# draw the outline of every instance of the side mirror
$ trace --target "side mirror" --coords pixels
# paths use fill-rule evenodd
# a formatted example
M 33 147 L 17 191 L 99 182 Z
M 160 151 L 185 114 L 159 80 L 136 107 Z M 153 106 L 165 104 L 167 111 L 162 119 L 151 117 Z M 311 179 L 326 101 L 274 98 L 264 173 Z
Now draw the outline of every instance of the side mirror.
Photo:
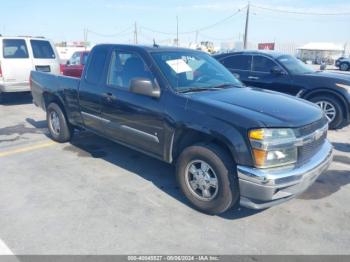
M 157 83 L 154 84 L 150 79 L 146 78 L 132 78 L 130 82 L 129 91 L 133 93 L 147 96 L 152 97 L 159 98 L 160 96 L 160 89 Z
M 66 65 L 70 65 L 70 60 L 67 60 L 66 63 Z
M 285 73 L 280 67 L 276 66 L 275 66 L 271 69 L 271 73 L 275 75 L 284 75 Z

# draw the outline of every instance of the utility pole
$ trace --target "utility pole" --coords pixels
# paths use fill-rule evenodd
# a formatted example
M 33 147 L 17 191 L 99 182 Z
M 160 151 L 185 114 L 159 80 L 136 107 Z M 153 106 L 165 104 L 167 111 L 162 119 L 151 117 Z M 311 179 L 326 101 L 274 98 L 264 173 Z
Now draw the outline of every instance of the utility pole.
M 247 49 L 248 32 L 249 20 L 250 4 L 250 3 L 249 1 L 247 7 L 246 20 L 245 27 L 244 42 L 244 49 Z
M 177 26 L 177 31 L 176 42 L 177 48 L 179 45 L 179 37 L 178 24 L 178 16 L 176 16 Z
M 86 52 L 87 47 L 88 35 L 88 29 L 86 28 L 84 28 L 84 47 Z
M 137 25 L 135 21 L 134 26 L 134 44 L 138 44 L 138 40 Z

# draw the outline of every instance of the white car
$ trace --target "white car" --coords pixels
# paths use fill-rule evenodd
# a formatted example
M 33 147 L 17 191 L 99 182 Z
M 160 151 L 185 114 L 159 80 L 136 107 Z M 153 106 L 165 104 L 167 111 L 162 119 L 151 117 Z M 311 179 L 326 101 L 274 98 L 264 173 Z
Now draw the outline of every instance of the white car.
M 3 93 L 12 92 L 21 92 L 30 91 L 29 79 L 31 70 L 49 72 L 56 74 L 60 74 L 60 62 L 59 57 L 55 48 L 51 41 L 41 37 L 6 37 L 0 35 L 0 100 Z

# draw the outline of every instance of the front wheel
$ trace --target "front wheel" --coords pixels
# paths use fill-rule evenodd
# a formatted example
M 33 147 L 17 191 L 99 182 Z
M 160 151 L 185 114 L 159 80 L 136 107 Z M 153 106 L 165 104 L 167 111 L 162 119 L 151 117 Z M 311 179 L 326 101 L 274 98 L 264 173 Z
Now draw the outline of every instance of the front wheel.
M 59 105 L 55 103 L 51 103 L 47 108 L 47 118 L 48 128 L 51 136 L 53 140 L 54 140 L 61 143 L 68 142 L 71 138 L 73 133 L 73 129 L 68 122 L 65 115 Z
M 349 64 L 345 63 L 341 63 L 339 69 L 342 71 L 348 71 L 350 67 Z
M 335 129 L 340 128 L 343 121 L 343 114 L 342 105 L 340 101 L 336 98 L 332 96 L 328 96 L 322 95 L 321 96 L 317 96 L 310 99 L 310 101 L 314 102 L 317 105 L 323 110 L 329 122 L 329 128 L 331 129 Z
M 218 146 L 213 144 L 198 144 L 189 147 L 184 150 L 179 157 L 176 167 L 176 174 L 179 185 L 183 193 L 195 208 L 205 213 L 214 215 L 223 213 L 239 202 L 239 189 L 236 168 L 232 160 L 225 151 Z

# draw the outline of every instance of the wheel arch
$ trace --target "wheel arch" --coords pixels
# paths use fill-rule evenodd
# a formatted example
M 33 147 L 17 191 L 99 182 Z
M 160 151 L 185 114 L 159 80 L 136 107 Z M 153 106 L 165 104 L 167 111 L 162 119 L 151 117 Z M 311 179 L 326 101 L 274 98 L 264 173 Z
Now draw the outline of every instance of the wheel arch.
M 44 92 L 43 94 L 43 98 L 45 107 L 45 111 L 50 103 L 55 103 L 60 107 L 64 114 L 67 120 L 68 120 L 68 118 L 66 110 L 64 104 L 62 100 L 58 95 L 50 93 L 51 92 Z
M 341 103 L 342 108 L 343 112 L 345 118 L 348 119 L 350 115 L 349 114 L 349 105 L 346 101 L 345 97 L 340 93 L 334 90 L 329 89 L 325 88 L 317 88 L 305 93 L 301 98 L 308 100 L 309 100 L 314 97 L 322 95 L 330 95 L 334 97 L 340 101 Z
M 199 143 L 212 143 L 217 145 L 221 147 L 229 156 L 234 162 L 237 162 L 236 153 L 234 147 L 229 140 L 224 137 L 217 134 L 212 133 L 207 130 L 198 130 L 191 128 L 185 127 L 187 128 L 176 129 L 173 137 L 172 146 L 170 152 L 170 156 L 171 162 L 176 163 L 177 159 L 181 153 L 186 147 Z
M 346 65 L 350 66 L 350 62 L 348 61 L 341 61 L 339 64 L 339 65 L 344 64 L 348 64 Z

